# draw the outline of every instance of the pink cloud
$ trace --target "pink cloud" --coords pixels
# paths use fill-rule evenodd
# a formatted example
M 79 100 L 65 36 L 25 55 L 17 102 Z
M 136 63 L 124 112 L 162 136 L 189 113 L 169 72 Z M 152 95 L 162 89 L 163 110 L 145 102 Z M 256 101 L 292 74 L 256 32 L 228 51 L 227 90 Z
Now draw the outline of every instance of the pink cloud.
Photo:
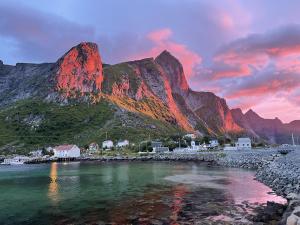
M 299 107 L 295 107 L 295 105 L 284 97 L 279 96 L 270 96 L 263 101 L 259 103 L 252 107 L 254 111 L 255 111 L 265 118 L 273 118 L 277 117 L 281 119 L 282 121 L 287 123 L 300 118 L 300 109 Z
M 176 42 L 171 39 L 173 34 L 172 30 L 171 30 L 167 28 L 164 29 L 156 30 L 146 35 L 147 39 L 151 41 L 152 45 L 152 47 L 148 50 L 144 52 L 139 53 L 137 56 L 141 58 L 146 57 L 155 57 L 161 53 L 162 51 L 167 50 L 177 58 L 182 63 L 186 77 L 188 78 L 192 76 L 194 72 L 195 67 L 201 63 L 202 59 L 198 54 L 190 50 L 186 45 L 182 44 Z
M 169 39 L 172 35 L 172 31 L 170 29 L 166 28 L 165 29 L 157 30 L 152 32 L 147 35 L 147 38 L 152 41 L 156 43 L 163 41 L 165 41 Z

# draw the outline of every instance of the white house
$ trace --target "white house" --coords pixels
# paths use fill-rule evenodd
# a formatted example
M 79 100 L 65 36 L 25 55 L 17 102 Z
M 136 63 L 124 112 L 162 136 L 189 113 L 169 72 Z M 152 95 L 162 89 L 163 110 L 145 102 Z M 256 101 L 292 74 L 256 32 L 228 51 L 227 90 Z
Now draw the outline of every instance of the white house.
M 186 138 L 188 138 L 195 139 L 196 137 L 196 135 L 192 133 L 191 134 L 187 134 L 183 136 Z
M 238 138 L 238 142 L 237 140 L 236 145 L 237 150 L 251 150 L 252 146 L 251 148 L 251 139 L 249 138 Z
M 160 141 L 151 141 L 151 146 L 154 150 L 155 147 L 162 147 L 162 142 Z
M 209 141 L 211 149 L 212 148 L 214 148 L 219 146 L 218 140 L 214 139 L 215 140 L 211 140 Z
M 191 150 L 195 150 L 196 151 L 200 150 L 200 146 L 198 145 L 196 145 L 195 141 L 191 141 Z
M 114 147 L 113 142 L 111 140 L 107 140 L 102 143 L 102 148 L 105 149 L 110 149 Z
M 129 141 L 128 140 L 124 140 L 122 141 L 118 141 L 117 145 L 115 146 L 120 148 L 125 147 L 129 145 Z
M 54 157 L 59 158 L 75 158 L 80 157 L 80 150 L 78 146 L 74 145 L 62 145 L 54 147 L 53 152 L 54 150 Z

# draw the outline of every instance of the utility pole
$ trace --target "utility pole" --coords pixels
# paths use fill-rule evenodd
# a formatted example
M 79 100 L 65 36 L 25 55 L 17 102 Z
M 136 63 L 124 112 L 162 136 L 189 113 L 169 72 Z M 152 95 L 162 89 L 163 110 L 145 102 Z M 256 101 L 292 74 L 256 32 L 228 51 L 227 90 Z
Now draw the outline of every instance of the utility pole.
M 295 145 L 295 143 L 293 133 L 292 134 L 292 143 L 294 147 Z

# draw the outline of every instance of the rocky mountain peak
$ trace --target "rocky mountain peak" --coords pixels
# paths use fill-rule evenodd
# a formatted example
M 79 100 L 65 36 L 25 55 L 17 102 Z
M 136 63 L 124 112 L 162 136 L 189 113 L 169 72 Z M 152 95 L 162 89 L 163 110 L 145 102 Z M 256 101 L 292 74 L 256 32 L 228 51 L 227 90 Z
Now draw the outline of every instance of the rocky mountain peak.
M 103 79 L 102 61 L 98 49 L 97 44 L 89 42 L 83 42 L 78 45 L 72 48 L 64 55 L 57 61 L 57 71 L 56 75 L 57 83 L 57 89 L 63 92 L 68 96 L 74 93 L 80 92 L 81 93 L 92 93 L 101 91 L 101 86 Z
M 251 109 L 249 109 L 245 114 L 245 116 L 249 118 L 254 118 L 252 119 L 256 118 L 260 118 L 260 116 L 255 112 Z
M 166 73 L 168 80 L 170 81 L 171 87 L 174 93 L 177 93 L 182 94 L 190 89 L 189 88 L 189 87 L 184 73 L 182 64 L 179 61 L 179 60 L 166 50 L 164 50 L 160 55 L 156 57 L 155 62 L 161 66 L 164 70 Z

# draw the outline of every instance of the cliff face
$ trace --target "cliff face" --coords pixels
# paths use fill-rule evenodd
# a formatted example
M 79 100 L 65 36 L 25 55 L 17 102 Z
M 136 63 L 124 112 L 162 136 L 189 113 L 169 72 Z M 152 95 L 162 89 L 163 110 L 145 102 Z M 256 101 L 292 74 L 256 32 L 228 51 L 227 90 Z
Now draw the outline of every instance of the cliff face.
M 156 120 L 163 121 L 173 125 L 177 125 L 188 132 L 198 132 L 202 134 L 219 135 L 246 132 L 253 136 L 260 137 L 274 137 L 271 141 L 276 141 L 280 129 L 288 132 L 292 129 L 299 129 L 299 123 L 293 123 L 286 125 L 277 120 L 266 120 L 251 111 L 245 114 L 238 110 L 230 110 L 225 100 L 209 92 L 197 92 L 190 89 L 180 62 L 168 52 L 164 50 L 156 59 L 151 58 L 111 65 L 102 64 L 101 58 L 96 44 L 84 42 L 72 48 L 55 63 L 39 64 L 19 64 L 15 66 L 5 65 L 0 60 L 0 108 L 17 101 L 28 98 L 38 98 L 53 101 L 63 101 L 66 105 L 70 99 L 81 101 L 83 96 L 89 96 L 84 101 L 90 100 L 95 103 L 99 102 L 103 98 L 115 104 L 125 113 L 132 112 L 148 116 Z
M 47 95 L 54 86 L 54 84 L 51 80 L 51 75 L 54 72 L 55 64 L 53 63 L 35 64 L 25 63 L 19 63 L 14 66 L 1 64 L 0 69 L 0 107 L 5 107 L 3 106 L 9 105 L 14 102 L 36 96 L 46 97 Z
M 82 43 L 72 48 L 62 57 L 57 61 L 56 84 L 57 90 L 62 92 L 67 96 L 76 93 L 96 93 L 101 92 L 101 85 L 103 80 L 102 65 L 101 57 L 100 57 L 97 45 L 93 43 Z

